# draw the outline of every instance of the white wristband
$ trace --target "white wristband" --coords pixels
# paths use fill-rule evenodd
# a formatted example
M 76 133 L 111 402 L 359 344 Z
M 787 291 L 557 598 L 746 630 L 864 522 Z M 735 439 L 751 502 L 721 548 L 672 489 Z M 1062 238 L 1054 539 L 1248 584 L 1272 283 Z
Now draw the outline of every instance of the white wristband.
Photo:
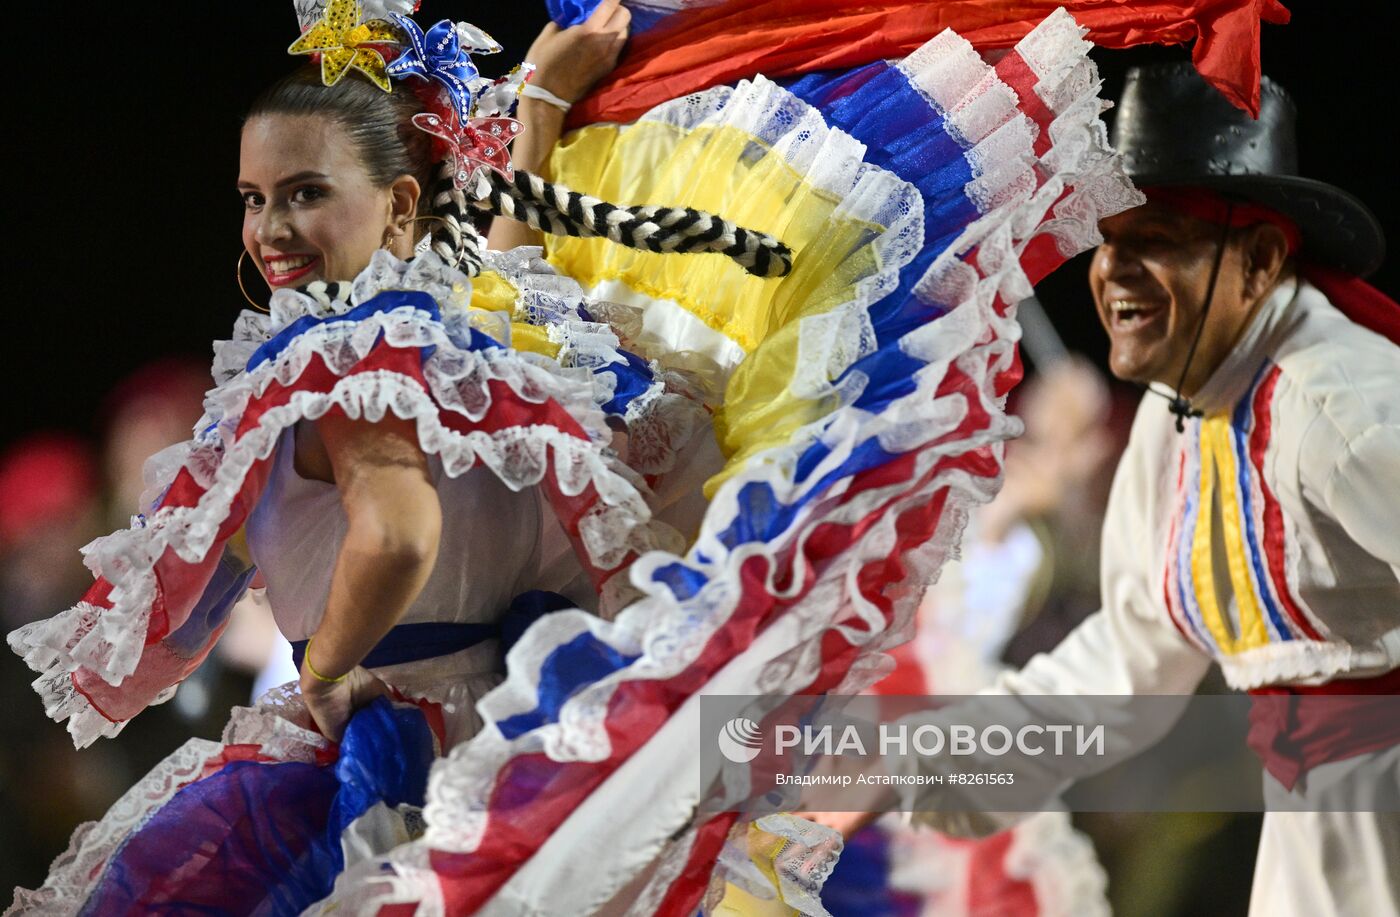
M 526 82 L 521 90 L 521 96 L 544 102 L 566 113 L 571 109 L 572 104 L 540 86 Z

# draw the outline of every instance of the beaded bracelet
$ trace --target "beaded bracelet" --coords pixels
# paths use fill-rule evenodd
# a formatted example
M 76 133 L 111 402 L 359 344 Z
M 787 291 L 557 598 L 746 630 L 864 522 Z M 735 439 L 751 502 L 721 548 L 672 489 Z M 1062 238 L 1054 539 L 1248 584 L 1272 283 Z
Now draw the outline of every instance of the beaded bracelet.
M 312 644 L 314 640 L 314 636 L 309 638 L 303 655 L 303 660 L 306 670 L 316 679 L 324 683 L 337 684 L 344 682 L 348 677 L 349 673 L 348 671 L 340 676 L 332 678 L 323 675 L 317 671 L 311 661 L 310 657 Z

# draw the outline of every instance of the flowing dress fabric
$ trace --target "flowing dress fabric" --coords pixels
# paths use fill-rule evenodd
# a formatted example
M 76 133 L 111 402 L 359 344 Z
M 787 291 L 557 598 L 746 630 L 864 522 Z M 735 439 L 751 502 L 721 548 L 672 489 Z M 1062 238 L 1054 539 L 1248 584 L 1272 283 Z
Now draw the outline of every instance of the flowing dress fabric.
M 944 30 L 953 29 L 981 49 L 1009 49 L 1052 12 L 1065 8 L 1090 30 L 1090 39 L 1104 48 L 1125 48 L 1147 43 L 1192 45 L 1192 59 L 1200 74 L 1236 106 L 1257 116 L 1260 90 L 1260 23 L 1288 23 L 1291 14 L 1279 0 L 1137 0 L 1131 3 L 1088 0 L 962 0 L 934 3 L 921 0 L 734 0 L 624 0 L 633 14 L 633 39 L 616 69 L 570 110 L 570 128 L 600 121 L 628 122 L 665 100 L 759 73 L 779 78 L 835 68 L 859 67 L 886 58 L 904 57 Z M 552 19 L 561 25 L 579 24 L 598 6 L 600 0 L 546 0 Z
M 620 911 L 685 915 L 734 886 L 715 862 L 746 835 L 768 895 L 813 915 L 840 844 L 809 822 L 776 816 L 733 830 L 735 817 L 694 815 L 712 775 L 700 772 L 699 695 L 855 691 L 884 671 L 884 650 L 906 639 L 916 597 L 956 545 L 968 506 L 990 499 L 1000 481 L 1000 443 L 1018 430 L 1002 404 L 1018 373 L 1014 305 L 1043 273 L 1097 241 L 1097 219 L 1140 202 L 1105 143 L 1095 76 L 1080 29 L 1061 11 L 1031 32 L 994 67 L 950 31 L 896 64 L 784 87 L 762 77 L 664 104 L 633 125 L 588 127 L 560 147 L 552 167 L 567 184 L 620 202 L 695 205 L 783 239 L 796 253 L 789 277 L 756 279 L 719 257 L 641 253 L 593 240 L 563 239 L 548 252 L 557 275 L 525 253 L 488 258 L 489 271 L 470 283 L 426 254 L 405 265 L 379 254 L 342 303 L 279 292 L 270 319 L 246 314 L 216 357 L 217 388 L 193 443 L 155 462 L 153 504 L 135 526 L 88 547 L 97 583 L 76 609 L 11 634 L 10 643 L 40 675 L 35 686 L 81 745 L 114 732 L 146 705 L 166 699 L 209 650 L 243 581 L 221 561 L 222 546 L 259 503 L 283 432 L 336 406 L 351 416 L 413 418 L 421 448 L 454 478 L 482 465 L 513 491 L 538 486 L 603 615 L 563 609 L 536 621 L 509 651 L 506 679 L 474 705 L 485 725 L 464 742 L 437 741 L 423 808 L 427 833 L 380 856 L 382 843 L 356 843 L 326 905 L 351 914 L 413 904 L 419 914 L 578 914 L 625 901 Z M 34 901 L 85 901 L 128 836 L 190 781 L 231 766 L 216 742 L 178 754 L 102 822 L 81 830 Z M 235 717 L 225 742 L 247 757 L 335 766 L 288 698 Z M 417 803 L 388 778 L 366 813 L 398 812 Z M 322 780 L 321 800 L 343 792 Z M 884 120 L 860 117 L 885 103 Z
M 907 825 L 897 816 L 889 816 L 852 836 L 821 893 L 824 904 L 836 914 L 942 917 L 993 914 L 1003 917 L 1098 917 L 1111 913 L 1106 896 L 1107 876 L 1099 864 L 1091 841 L 1073 828 L 1067 811 L 1037 812 L 1012 827 L 982 838 L 957 838 Z M 896 671 L 869 689 L 873 694 L 970 695 L 992 683 L 1003 667 L 999 660 L 1007 643 L 1019 628 L 1036 571 L 1047 558 L 1034 533 L 1022 523 L 996 545 L 978 538 L 978 517 L 971 517 L 960 562 L 946 567 L 937 583 L 926 592 L 918 610 L 914 636 L 894 652 Z
M 434 766 L 424 839 L 341 878 L 333 902 L 369 914 L 382 905 L 418 903 L 425 913 L 578 913 L 608 907 L 620 913 L 688 915 L 729 882 L 714 866 L 730 839 L 735 816 L 694 816 L 712 774 L 700 772 L 698 700 L 701 693 L 746 694 L 859 689 L 883 670 L 881 651 L 905 639 L 916 596 L 956 544 L 967 507 L 990 498 L 1000 480 L 1000 443 L 1018 427 L 1003 411 L 1004 393 L 1018 375 L 1013 309 L 1032 281 L 1098 240 L 1097 219 L 1141 202 L 1106 145 L 1089 46 L 1068 14 L 1054 14 L 993 66 L 953 33 L 945 33 L 902 62 L 786 88 L 760 77 L 666 103 L 631 125 L 591 125 L 565 139 L 550 162 L 554 177 L 575 188 L 626 204 L 665 202 L 706 208 L 783 239 L 795 252 L 793 272 L 783 279 L 752 279 L 719 259 L 679 259 L 583 239 L 550 240 L 549 259 L 607 312 L 627 349 L 664 368 L 685 369 L 713 408 L 718 443 L 704 515 L 686 550 L 645 553 L 627 568 L 639 598 L 609 622 L 563 612 L 538 623 L 511 652 L 508 679 L 479 705 L 489 727 Z M 816 891 L 835 858 L 830 838 L 802 823 L 773 818 L 765 829 L 782 837 L 781 895 L 786 903 L 820 914 Z M 662 489 L 669 475 L 696 472 L 696 459 L 685 455 L 649 480 Z M 882 104 L 905 106 L 879 120 L 858 117 Z

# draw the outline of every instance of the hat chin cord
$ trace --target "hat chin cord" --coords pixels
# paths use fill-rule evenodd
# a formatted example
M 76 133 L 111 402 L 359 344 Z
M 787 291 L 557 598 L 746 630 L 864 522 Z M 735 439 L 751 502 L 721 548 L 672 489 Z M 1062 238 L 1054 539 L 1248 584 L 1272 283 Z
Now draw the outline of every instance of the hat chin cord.
M 1176 395 L 1169 399 L 1169 411 L 1176 416 L 1175 425 L 1178 433 L 1184 433 L 1186 419 L 1202 417 L 1203 412 L 1193 407 L 1190 399 L 1182 394 L 1182 389 L 1196 352 L 1211 307 L 1226 244 L 1229 236 L 1234 206 L 1233 202 L 1228 202 L 1221 233 L 1216 252 L 1200 317 L 1177 384 L 1174 388 Z M 1164 393 L 1155 392 L 1163 397 L 1167 397 Z

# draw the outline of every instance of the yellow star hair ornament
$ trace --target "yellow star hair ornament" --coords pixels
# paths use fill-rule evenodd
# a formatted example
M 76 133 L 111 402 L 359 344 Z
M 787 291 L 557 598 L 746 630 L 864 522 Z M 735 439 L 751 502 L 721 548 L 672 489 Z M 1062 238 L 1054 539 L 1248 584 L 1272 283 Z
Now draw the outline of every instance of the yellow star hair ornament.
M 312 24 L 288 49 L 289 55 L 320 54 L 322 79 L 325 86 L 335 86 L 349 69 L 358 70 L 385 92 L 392 91 L 383 56 L 371 44 L 400 44 L 400 33 L 389 22 L 373 19 L 362 23 L 360 0 L 330 0 L 320 19 Z

